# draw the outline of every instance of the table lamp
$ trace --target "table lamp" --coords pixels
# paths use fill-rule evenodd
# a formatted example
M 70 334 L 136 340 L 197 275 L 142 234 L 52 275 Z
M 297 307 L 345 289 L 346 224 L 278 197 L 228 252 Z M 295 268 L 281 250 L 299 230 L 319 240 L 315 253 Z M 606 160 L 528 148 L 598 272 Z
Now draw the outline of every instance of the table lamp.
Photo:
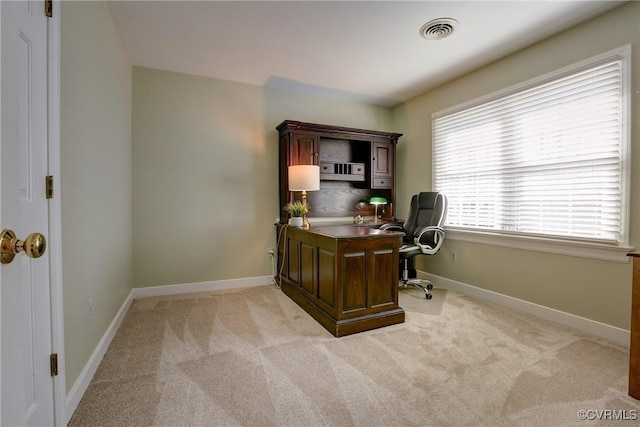
M 378 205 L 384 205 L 388 202 L 385 198 L 381 197 L 372 197 L 369 201 L 370 204 L 374 205 L 375 209 L 374 218 L 374 222 L 378 222 L 378 217 L 377 213 Z
M 320 189 L 320 168 L 316 165 L 296 165 L 288 167 L 288 175 L 289 191 L 300 191 L 302 192 L 301 196 L 302 202 L 306 204 L 307 195 L 306 191 L 316 191 Z M 303 228 L 308 229 L 309 225 L 306 214 L 303 217 Z

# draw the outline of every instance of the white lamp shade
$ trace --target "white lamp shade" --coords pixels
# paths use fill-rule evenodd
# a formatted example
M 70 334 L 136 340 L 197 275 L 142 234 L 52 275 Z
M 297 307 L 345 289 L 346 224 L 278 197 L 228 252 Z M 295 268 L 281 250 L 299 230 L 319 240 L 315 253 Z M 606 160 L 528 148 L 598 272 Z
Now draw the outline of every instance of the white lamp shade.
M 288 171 L 289 191 L 318 191 L 320 188 L 320 168 L 316 165 L 295 165 L 288 167 Z

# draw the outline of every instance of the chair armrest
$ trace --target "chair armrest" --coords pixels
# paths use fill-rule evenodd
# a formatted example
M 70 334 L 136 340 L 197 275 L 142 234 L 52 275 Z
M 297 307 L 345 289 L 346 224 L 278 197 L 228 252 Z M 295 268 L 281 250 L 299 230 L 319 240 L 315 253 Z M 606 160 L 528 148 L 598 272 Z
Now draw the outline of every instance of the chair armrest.
M 445 234 L 443 227 L 433 226 L 423 227 L 416 230 L 416 233 L 414 233 L 414 243 L 419 247 L 421 252 L 424 254 L 432 255 L 438 252 L 444 240 Z M 423 236 L 428 232 L 433 232 L 434 234 L 433 242 L 427 242 L 423 241 Z M 431 245 L 435 243 L 435 246 Z
M 406 233 L 406 231 L 403 226 L 399 224 L 389 223 L 385 223 L 380 226 L 379 229 L 383 231 L 398 231 Z

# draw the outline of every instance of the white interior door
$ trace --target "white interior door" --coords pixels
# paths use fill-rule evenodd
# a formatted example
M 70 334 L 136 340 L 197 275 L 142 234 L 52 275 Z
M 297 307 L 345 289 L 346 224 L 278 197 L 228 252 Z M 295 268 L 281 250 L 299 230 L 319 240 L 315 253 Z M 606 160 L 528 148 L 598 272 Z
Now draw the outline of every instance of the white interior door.
M 48 137 L 47 39 L 47 18 L 44 13 L 43 1 L 4 1 L 0 2 L 0 33 L 1 49 L 0 72 L 0 145 L 0 230 L 12 229 L 21 241 L 30 233 L 39 232 L 48 237 L 48 204 L 45 187 L 48 163 L 47 151 Z M 0 312 L 1 340 L 0 345 L 1 387 L 0 425 L 54 425 L 54 383 L 50 373 L 50 355 L 52 351 L 51 304 L 48 250 L 41 258 L 32 259 L 19 252 L 11 263 L 0 265 Z

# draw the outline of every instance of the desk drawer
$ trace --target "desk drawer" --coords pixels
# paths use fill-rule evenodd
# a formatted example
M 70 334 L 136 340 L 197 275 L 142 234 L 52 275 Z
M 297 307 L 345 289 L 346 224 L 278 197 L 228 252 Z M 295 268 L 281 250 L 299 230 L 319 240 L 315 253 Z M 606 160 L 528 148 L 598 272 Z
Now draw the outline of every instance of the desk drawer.
M 392 184 L 393 182 L 392 178 L 382 177 L 373 177 L 371 187 L 374 188 L 392 188 Z

